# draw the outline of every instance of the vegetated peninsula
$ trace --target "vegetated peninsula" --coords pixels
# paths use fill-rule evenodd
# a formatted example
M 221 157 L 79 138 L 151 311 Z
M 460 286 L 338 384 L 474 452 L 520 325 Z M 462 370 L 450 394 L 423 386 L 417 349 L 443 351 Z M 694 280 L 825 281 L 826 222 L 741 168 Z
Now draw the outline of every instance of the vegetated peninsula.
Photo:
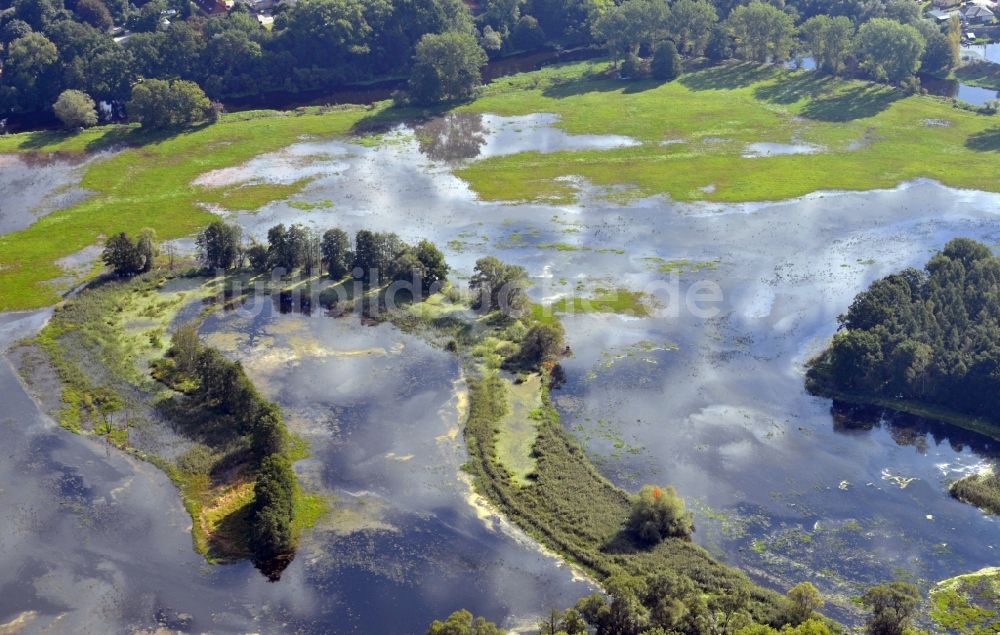
M 110 444 L 160 467 L 176 484 L 192 521 L 192 537 L 195 548 L 214 564 L 250 558 L 264 574 L 275 580 L 293 557 L 301 530 L 314 523 L 325 507 L 324 499 L 301 488 L 290 465 L 308 452 L 302 441 L 288 432 L 280 408 L 261 397 L 240 365 L 198 339 L 198 318 L 177 325 L 180 310 L 222 293 L 217 281 L 186 277 L 151 268 L 127 279 L 104 279 L 58 307 L 50 323 L 35 337 L 20 344 L 12 353 L 26 383 L 48 412 L 69 430 L 102 438 Z M 145 263 L 127 235 L 110 238 L 106 254 L 127 263 L 124 246 L 131 245 L 132 263 Z
M 1000 400 L 1000 260 L 985 244 L 959 237 L 951 241 L 920 270 L 911 268 L 875 281 L 868 290 L 860 293 L 840 320 L 840 329 L 827 350 L 810 362 L 806 383 L 811 392 L 851 401 L 874 404 L 947 421 L 1000 439 L 996 415 Z M 964 478 L 951 485 L 952 495 L 995 513 L 1000 513 L 1000 479 L 989 472 Z

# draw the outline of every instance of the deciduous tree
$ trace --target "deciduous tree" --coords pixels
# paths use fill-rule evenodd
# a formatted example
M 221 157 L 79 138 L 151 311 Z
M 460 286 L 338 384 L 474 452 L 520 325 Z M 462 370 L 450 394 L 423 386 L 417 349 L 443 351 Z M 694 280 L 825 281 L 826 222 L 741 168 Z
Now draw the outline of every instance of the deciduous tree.
M 53 106 L 53 110 L 55 114 L 67 129 L 76 129 L 90 127 L 96 125 L 98 118 L 94 101 L 86 93 L 76 90 L 67 90 L 62 92 Z
M 924 39 L 915 27 L 884 18 L 876 18 L 862 25 L 858 32 L 855 48 L 862 68 L 873 78 L 890 82 L 895 84 L 908 79 L 914 75 L 920 67 L 920 63 L 925 47 Z
M 671 486 L 661 487 L 646 484 L 636 496 L 627 523 L 628 528 L 641 541 L 647 544 L 655 544 L 667 538 L 688 538 L 693 531 L 693 515 L 685 509 L 684 501 Z
M 819 68 L 824 72 L 831 74 L 837 74 L 843 65 L 845 59 L 851 49 L 855 30 L 853 22 L 846 16 L 833 17 L 824 15 L 819 15 L 809 19 L 800 27 L 800 36 L 806 49 L 815 60 Z
M 431 103 L 439 101 L 470 98 L 481 83 L 481 69 L 487 62 L 487 56 L 472 34 L 461 32 L 449 32 L 441 34 L 426 34 L 417 45 L 409 85 L 411 97 L 417 103 Z
M 794 21 L 791 16 L 773 5 L 756 0 L 747 5 L 742 5 L 733 10 L 728 19 L 727 23 L 734 37 L 736 54 L 740 58 L 759 63 L 772 62 L 782 62 L 788 58 L 795 33 Z

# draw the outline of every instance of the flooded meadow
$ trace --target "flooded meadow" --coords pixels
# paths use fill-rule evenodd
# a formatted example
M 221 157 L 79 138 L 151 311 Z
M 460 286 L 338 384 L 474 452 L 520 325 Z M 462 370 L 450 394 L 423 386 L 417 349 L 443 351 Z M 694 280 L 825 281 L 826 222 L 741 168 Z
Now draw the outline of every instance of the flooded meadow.
M 621 289 L 643 292 L 650 316 L 581 313 L 562 317 L 572 355 L 563 361 L 567 382 L 552 394 L 563 420 L 607 478 L 632 491 L 645 483 L 674 484 L 696 512 L 695 542 L 779 592 L 808 579 L 828 595 L 832 616 L 855 622 L 850 596 L 903 570 L 924 584 L 996 564 L 1000 530 L 995 519 L 948 496 L 947 483 L 996 461 L 1000 442 L 943 423 L 850 406 L 805 393 L 804 364 L 825 346 L 855 294 L 876 278 L 924 262 L 954 236 L 967 236 L 997 246 L 1000 196 L 916 181 L 888 191 L 816 193 L 801 199 L 751 204 L 680 204 L 661 197 L 633 198 L 627 188 L 598 188 L 571 178 L 577 203 L 482 202 L 453 171 L 470 160 L 507 154 L 625 147 L 637 143 L 628 137 L 566 134 L 551 114 L 522 117 L 453 113 L 424 123 L 397 126 L 361 143 L 308 139 L 235 168 L 204 174 L 198 182 L 218 186 L 311 180 L 300 193 L 251 212 L 220 212 L 259 240 L 276 223 L 397 232 L 404 241 L 432 240 L 443 249 L 458 283 L 464 284 L 478 258 L 489 254 L 528 269 L 533 300 L 544 304 Z M 515 630 L 551 608 L 566 607 L 594 587 L 497 515 L 475 496 L 461 468 L 466 456 L 461 431 L 466 395 L 460 365 L 452 355 L 387 324 L 368 326 L 356 317 L 282 311 L 268 296 L 210 315 L 200 330 L 205 340 L 241 362 L 265 396 L 281 404 L 290 428 L 310 443 L 311 457 L 295 466 L 305 484 L 330 497 L 334 512 L 309 534 L 279 583 L 269 583 L 248 564 L 209 566 L 192 550 L 188 518 L 170 481 L 152 466 L 60 429 L 42 414 L 6 361 L 0 365 L 5 462 L 0 463 L 0 494 L 6 498 L 3 588 L 0 622 L 23 619 L 29 632 L 80 625 L 107 632 L 165 627 L 193 632 L 421 632 L 428 621 L 464 607 Z M 3 347 L 40 328 L 43 313 L 0 315 Z M 817 146 L 762 144 L 746 150 L 763 162 L 773 155 L 825 151 Z

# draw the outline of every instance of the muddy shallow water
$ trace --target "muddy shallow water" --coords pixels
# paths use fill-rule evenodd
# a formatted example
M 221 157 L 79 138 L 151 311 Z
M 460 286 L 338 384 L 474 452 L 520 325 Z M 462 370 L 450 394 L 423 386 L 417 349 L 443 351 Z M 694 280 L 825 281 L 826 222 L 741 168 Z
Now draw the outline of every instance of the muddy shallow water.
M 608 200 L 608 193 L 577 182 L 581 203 L 563 206 L 482 203 L 451 170 L 461 160 L 505 152 L 622 145 L 630 140 L 577 138 L 551 129 L 551 118 L 461 118 L 413 130 L 399 127 L 373 148 L 336 141 L 309 141 L 204 178 L 216 183 L 317 177 L 295 200 L 311 203 L 307 212 L 287 200 L 232 217 L 258 238 L 277 222 L 397 231 L 406 240 L 429 238 L 444 248 L 458 280 L 470 273 L 475 259 L 488 253 L 527 267 L 538 300 L 623 286 L 658 298 L 653 318 L 577 314 L 564 319 L 574 356 L 566 360 L 567 384 L 554 394 L 565 424 L 577 434 L 606 475 L 629 489 L 646 482 L 673 483 L 697 511 L 696 541 L 779 591 L 807 578 L 837 598 L 834 614 L 850 619 L 843 599 L 868 583 L 894 577 L 899 566 L 928 582 L 996 563 L 1000 529 L 995 520 L 947 496 L 946 483 L 995 459 L 999 444 L 948 425 L 843 408 L 804 393 L 803 364 L 823 347 L 853 296 L 877 276 L 922 263 L 954 235 L 998 243 L 1000 196 L 917 182 L 892 190 L 863 193 L 823 193 L 788 202 L 739 205 L 680 205 L 656 197 L 622 205 Z M 295 466 L 306 482 L 337 497 L 336 513 L 310 536 L 280 582 L 268 585 L 249 565 L 205 568 L 190 548 L 188 521 L 169 482 L 156 469 L 54 428 L 39 415 L 5 364 L 0 367 L 0 385 L 16 424 L 2 427 L 10 461 L 0 464 L 0 483 L 12 509 L 28 509 L 23 529 L 0 542 L 6 564 L 0 622 L 35 609 L 40 624 L 64 611 L 87 624 L 151 626 L 157 615 L 189 614 L 193 631 L 420 632 L 428 620 L 464 606 L 511 626 L 552 606 L 566 606 L 589 588 L 563 566 L 469 501 L 469 486 L 460 478 L 462 382 L 453 358 L 387 326 L 364 327 L 353 318 L 277 314 L 268 300 L 257 306 L 213 315 L 201 333 L 244 363 L 265 394 L 281 403 L 292 426 L 312 442 L 313 458 Z M 71 473 L 73 498 L 50 484 Z M 28 455 L 38 475 L 23 479 Z
M 26 228 L 39 218 L 51 212 L 80 202 L 88 196 L 89 192 L 78 185 L 86 165 L 95 155 L 78 155 L 43 153 L 30 153 L 22 155 L 0 155 L 0 235 Z

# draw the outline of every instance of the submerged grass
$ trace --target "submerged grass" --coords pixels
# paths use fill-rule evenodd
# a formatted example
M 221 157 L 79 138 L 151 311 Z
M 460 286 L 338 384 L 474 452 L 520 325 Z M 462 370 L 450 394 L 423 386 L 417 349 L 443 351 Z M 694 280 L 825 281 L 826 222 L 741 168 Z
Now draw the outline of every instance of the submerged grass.
M 939 582 L 930 592 L 930 615 L 937 625 L 946 632 L 964 635 L 992 635 L 1000 631 L 1000 568 L 993 567 L 962 575 Z
M 537 465 L 533 452 L 533 448 L 537 434 L 536 422 L 537 412 L 542 405 L 540 396 L 541 380 L 540 375 L 533 375 L 520 383 L 512 383 L 503 379 L 509 407 L 500 422 L 496 440 L 496 449 L 498 460 L 508 469 L 515 483 L 528 486 L 532 481 Z
M 539 322 L 549 324 L 557 320 L 557 315 L 597 313 L 615 314 L 636 317 L 646 317 L 650 315 L 650 298 L 643 292 L 626 289 L 597 289 L 593 295 L 588 297 L 574 295 L 567 298 L 562 298 L 548 305 L 540 304 L 532 304 L 532 318 Z
M 228 210 L 257 210 L 272 202 L 285 199 L 302 191 L 313 179 L 305 178 L 288 184 L 261 182 L 255 182 L 220 188 L 204 189 L 198 196 L 199 201 L 206 203 L 213 204 Z

